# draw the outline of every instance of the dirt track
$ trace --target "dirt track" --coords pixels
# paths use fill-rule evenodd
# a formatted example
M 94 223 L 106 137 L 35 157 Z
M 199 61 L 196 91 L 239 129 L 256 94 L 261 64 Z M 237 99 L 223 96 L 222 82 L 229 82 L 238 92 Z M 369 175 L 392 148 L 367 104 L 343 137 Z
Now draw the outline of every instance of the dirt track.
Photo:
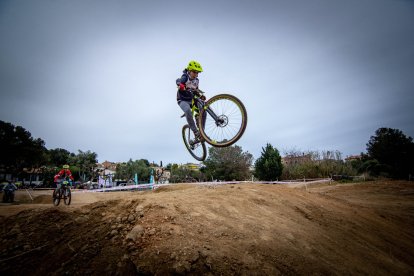
M 414 182 L 389 182 L 383 181 L 352 184 L 323 185 L 305 188 L 291 188 L 282 186 L 249 184 L 214 186 L 175 185 L 148 192 L 82 193 L 74 194 L 72 205 L 53 207 L 51 203 L 51 192 L 36 192 L 33 203 L 25 191 L 19 191 L 16 198 L 20 205 L 0 205 L 0 218 L 2 226 L 0 233 L 0 274 L 41 275 L 49 274 L 58 275 L 67 273 L 72 275 L 197 274 L 229 275 L 234 274 L 264 275 L 291 274 L 329 274 L 414 275 Z

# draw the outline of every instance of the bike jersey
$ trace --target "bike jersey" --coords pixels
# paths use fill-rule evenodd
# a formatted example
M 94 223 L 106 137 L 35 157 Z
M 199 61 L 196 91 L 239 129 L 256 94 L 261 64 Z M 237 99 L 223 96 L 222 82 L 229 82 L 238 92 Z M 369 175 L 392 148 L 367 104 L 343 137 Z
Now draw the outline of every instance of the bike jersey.
M 55 175 L 54 180 L 54 182 L 58 182 L 56 181 L 60 178 L 68 177 L 72 180 L 74 180 L 74 179 L 70 170 L 68 169 L 63 169 L 59 171 L 57 175 Z
M 184 91 L 180 90 L 177 91 L 177 101 L 191 101 L 193 96 L 191 90 L 197 89 L 199 84 L 199 80 L 198 78 L 190 79 L 187 68 L 183 71 L 183 75 L 180 78 L 176 80 L 176 84 L 179 85 L 180 83 L 185 84 L 186 88 Z

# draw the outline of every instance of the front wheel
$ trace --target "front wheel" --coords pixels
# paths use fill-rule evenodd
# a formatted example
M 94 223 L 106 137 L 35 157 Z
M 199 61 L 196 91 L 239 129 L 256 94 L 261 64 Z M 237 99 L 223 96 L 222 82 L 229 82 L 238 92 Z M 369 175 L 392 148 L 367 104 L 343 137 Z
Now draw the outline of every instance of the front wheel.
M 207 153 L 205 143 L 203 142 L 198 141 L 195 137 L 193 132 L 188 125 L 184 125 L 182 129 L 182 137 L 185 145 L 187 149 L 194 158 L 199 161 L 204 161 L 206 157 Z
M 60 189 L 56 190 L 58 191 L 54 190 L 53 195 L 53 203 L 56 207 L 57 206 L 60 204 L 61 197 L 61 194 L 62 190 Z
M 220 94 L 211 98 L 206 102 L 205 107 L 201 110 L 198 122 L 199 126 L 204 125 L 200 128 L 200 132 L 206 142 L 215 147 L 226 147 L 231 145 L 238 141 L 242 137 L 247 125 L 247 112 L 242 102 L 234 96 L 227 94 Z M 203 117 L 205 117 L 205 122 L 203 122 Z
M 70 205 L 71 201 L 71 192 L 70 188 L 66 188 L 64 192 L 64 202 L 66 205 Z

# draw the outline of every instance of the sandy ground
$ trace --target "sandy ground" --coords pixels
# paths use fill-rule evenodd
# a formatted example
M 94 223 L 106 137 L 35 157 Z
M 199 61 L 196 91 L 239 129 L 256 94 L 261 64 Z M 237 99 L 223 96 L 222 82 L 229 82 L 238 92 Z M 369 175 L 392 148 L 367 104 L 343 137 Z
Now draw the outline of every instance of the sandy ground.
M 219 186 L 174 185 L 144 192 L 74 193 L 71 205 L 52 206 L 51 191 L 32 191 L 33 202 L 26 191 L 18 191 L 16 198 L 20 204 L 0 204 L 0 275 L 7 275 L 138 275 L 192 274 L 197 275 L 296 275 L 323 274 L 414 275 L 414 182 L 380 181 L 348 184 L 329 183 L 304 187 L 289 187 L 280 185 L 252 184 L 223 185 Z

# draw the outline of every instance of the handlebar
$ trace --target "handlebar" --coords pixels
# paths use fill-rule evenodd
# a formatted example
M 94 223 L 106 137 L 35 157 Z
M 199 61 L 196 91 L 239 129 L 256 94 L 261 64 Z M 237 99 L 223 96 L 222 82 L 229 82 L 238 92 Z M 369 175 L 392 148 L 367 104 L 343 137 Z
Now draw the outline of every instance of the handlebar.
M 188 89 L 188 91 L 193 92 L 194 92 L 198 93 L 202 95 L 206 93 L 205 92 L 199 89 Z
M 70 179 L 58 179 L 55 183 L 63 184 L 67 185 L 66 184 L 72 185 L 73 183 L 74 182 Z
M 195 92 L 202 94 L 205 94 L 205 92 L 199 89 L 194 89 L 194 93 Z

